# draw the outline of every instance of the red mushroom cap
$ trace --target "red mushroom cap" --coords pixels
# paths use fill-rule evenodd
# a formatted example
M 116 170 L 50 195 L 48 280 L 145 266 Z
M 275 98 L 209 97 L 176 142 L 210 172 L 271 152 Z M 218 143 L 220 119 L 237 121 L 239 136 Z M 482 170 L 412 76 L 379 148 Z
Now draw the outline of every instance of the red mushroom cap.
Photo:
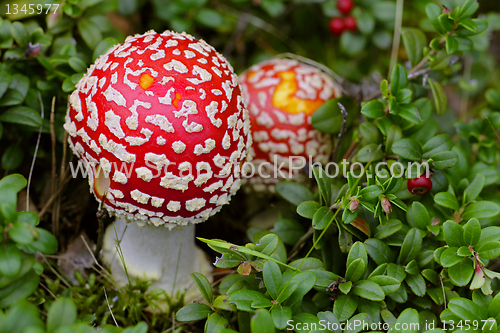
M 99 58 L 77 85 L 70 97 L 70 103 L 64 127 L 69 134 L 69 142 L 73 151 L 88 167 L 90 188 L 98 201 L 104 200 L 104 207 L 119 217 L 160 225 L 165 223 L 182 224 L 202 222 L 219 210 L 239 188 L 241 163 L 246 160 L 247 148 L 251 143 L 249 118 L 237 79 L 230 64 L 207 43 L 184 33 L 180 34 L 168 31 L 161 33 L 150 31 L 143 35 L 129 36 L 123 44 L 116 45 Z
M 279 166 L 283 161 L 284 167 L 280 169 L 287 179 L 290 175 L 290 156 L 304 157 L 308 163 L 310 155 L 313 162 L 327 163 L 331 153 L 331 137 L 314 129 L 311 124 L 312 113 L 327 100 L 340 95 L 340 89 L 329 76 L 314 66 L 288 59 L 273 59 L 253 66 L 239 77 L 248 106 L 252 128 L 253 143 L 250 153 L 256 171 L 260 164 L 267 162 L 273 164 L 276 158 Z M 249 178 L 249 182 L 254 184 L 255 190 L 265 190 L 267 186 L 262 184 L 274 184 L 281 180 L 274 177 L 274 170 L 262 166 L 265 173 L 264 178 L 258 177 Z M 292 163 L 297 164 L 303 163 L 297 159 L 292 159 Z M 294 177 L 300 172 L 295 168 L 292 172 Z

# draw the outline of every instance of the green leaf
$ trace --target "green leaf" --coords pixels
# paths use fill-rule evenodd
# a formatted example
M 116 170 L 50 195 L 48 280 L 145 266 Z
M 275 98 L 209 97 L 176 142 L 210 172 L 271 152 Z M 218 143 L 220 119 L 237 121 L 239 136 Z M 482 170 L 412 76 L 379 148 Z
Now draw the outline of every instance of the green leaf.
M 9 284 L 6 288 L 0 289 L 0 309 L 10 306 L 15 303 L 27 298 L 35 291 L 39 283 L 39 277 L 32 269 L 26 274 L 24 274 L 21 278 L 15 279 L 13 283 Z
M 340 283 L 338 286 L 339 290 L 344 294 L 348 294 L 349 293 L 351 289 L 353 284 L 352 281 L 346 281 L 348 282 Z
M 26 46 L 30 41 L 30 39 L 28 31 L 24 25 L 20 22 L 19 21 L 15 21 L 11 24 L 10 28 L 12 36 L 18 45 L 22 47 Z
M 385 299 L 385 294 L 381 287 L 376 283 L 372 281 L 368 280 L 360 280 L 354 284 L 352 291 L 354 294 L 360 297 L 374 301 L 381 301 Z
M 213 28 L 217 28 L 223 25 L 224 23 L 224 18 L 218 11 L 208 8 L 203 8 L 199 10 L 198 10 L 195 17 L 195 20 L 200 23 L 206 26 Z
M 366 270 L 366 265 L 365 261 L 361 258 L 358 258 L 349 264 L 346 270 L 346 272 L 345 276 L 346 280 L 354 282 L 358 281 L 364 274 Z
M 455 285 L 459 286 L 463 286 L 467 285 L 472 277 L 474 270 L 472 261 L 468 258 L 463 258 L 460 262 L 448 268 L 448 274 L 451 280 Z
M 4 152 L 2 156 L 1 163 L 2 167 L 6 170 L 13 170 L 17 168 L 22 162 L 24 155 L 23 149 L 19 149 L 18 143 L 13 145 L 9 146 Z
M 390 327 L 388 333 L 416 333 L 420 330 L 418 328 L 420 323 L 419 314 L 415 309 L 410 308 L 406 308 L 399 316 L 395 324 Z M 401 328 L 405 328 L 404 330 Z
M 69 66 L 74 70 L 77 72 L 83 72 L 87 69 L 87 65 L 84 61 L 77 57 L 71 57 L 68 61 Z
M 401 229 L 403 225 L 401 221 L 394 219 L 386 222 L 385 224 L 376 226 L 376 229 L 374 237 L 378 239 L 383 239 L 392 235 Z
M 481 225 L 479 221 L 475 218 L 471 218 L 463 227 L 464 231 L 464 241 L 466 245 L 472 245 L 472 246 L 476 245 L 479 241 L 481 237 Z
M 434 200 L 438 205 L 455 210 L 455 211 L 459 209 L 459 205 L 457 199 L 455 195 L 448 192 L 440 192 L 435 195 Z
M 315 179 L 318 185 L 321 196 L 320 199 L 320 203 L 321 201 L 321 197 L 323 198 L 325 203 L 328 205 L 330 204 L 332 193 L 332 188 L 329 177 L 325 171 L 321 166 L 317 168 L 316 167 L 312 167 L 312 171 Z
M 312 219 L 317 210 L 322 206 L 317 202 L 315 201 L 307 201 L 299 204 L 297 208 L 297 213 L 301 216 L 310 219 Z
M 477 24 L 471 19 L 463 19 L 458 22 L 459 25 L 472 32 L 476 32 L 477 30 Z
M 463 245 L 465 245 L 463 242 L 463 228 L 457 223 L 453 221 L 445 221 L 443 225 L 444 238 L 449 247 L 454 247 L 458 248 Z
M 251 306 L 253 302 L 258 301 L 265 301 L 270 299 L 258 291 L 250 290 L 239 290 L 234 292 L 229 295 L 229 302 L 234 303 L 239 310 L 250 312 L 254 313 L 254 308 Z
M 366 249 L 364 244 L 358 241 L 353 244 L 349 252 L 348 257 L 346 262 L 346 266 L 348 266 L 355 260 L 359 258 L 363 259 L 366 265 L 368 262 L 368 257 Z
M 475 13 L 479 7 L 477 0 L 466 0 L 464 4 L 462 5 L 458 11 L 457 16 L 458 20 L 462 20 L 469 17 Z
M 204 332 L 207 333 L 218 333 L 228 325 L 228 320 L 224 317 L 218 313 L 214 313 L 210 314 L 205 324 Z
M 183 322 L 190 321 L 195 321 L 207 318 L 213 311 L 208 305 L 197 303 L 192 303 L 183 307 L 176 312 L 176 320 Z
M 356 157 L 359 162 L 366 163 L 372 161 L 377 161 L 383 158 L 384 155 L 382 150 L 380 148 L 379 150 L 379 145 L 375 143 L 372 143 L 365 146 L 359 150 L 356 156 Z
M 404 46 L 406 51 L 408 55 L 408 58 L 412 66 L 414 66 L 420 62 L 423 57 L 422 51 L 427 45 L 427 39 L 424 33 L 420 29 L 412 28 L 408 28 L 404 27 L 406 28 L 402 28 L 402 37 Z
M 458 161 L 458 154 L 452 151 L 444 151 L 435 154 L 430 157 L 434 160 L 432 162 L 436 169 L 441 170 L 453 167 Z
M 273 308 L 272 307 L 271 314 L 274 324 L 275 327 L 281 330 L 284 330 L 287 326 L 287 322 L 291 319 L 292 315 L 292 311 L 290 307 L 286 306 L 277 306 Z
M 337 300 L 334 302 L 333 309 L 333 313 L 336 318 L 341 322 L 345 321 L 351 317 L 357 309 L 359 297 L 351 293 L 347 295 L 342 294 L 338 296 Z
M 99 42 L 99 43 L 96 47 L 93 52 L 93 60 L 97 59 L 99 56 L 104 54 L 111 48 L 116 45 L 120 43 L 116 38 L 112 37 L 107 37 Z
M 438 18 L 441 14 L 442 12 L 442 8 L 436 4 L 432 2 L 426 5 L 426 13 L 432 25 L 436 30 L 438 32 L 442 34 L 445 32 Z
M 33 240 L 33 236 L 29 228 L 26 224 L 15 222 L 12 227 L 9 231 L 9 236 L 17 243 L 21 244 L 26 245 L 30 244 Z
M 446 36 L 446 42 L 445 44 L 447 53 L 449 54 L 453 54 L 454 53 L 458 50 L 459 46 L 457 39 L 452 36 L 448 34 Z
M 281 272 L 279 266 L 275 263 L 271 261 L 266 261 L 263 268 L 263 280 L 269 294 L 272 298 L 276 300 L 278 296 L 278 292 L 282 287 L 282 279 Z
M 490 260 L 496 258 L 500 256 L 500 242 L 496 241 L 492 241 L 494 242 L 488 242 L 481 245 L 482 246 L 477 249 L 477 251 L 482 258 Z
M 213 293 L 211 285 L 207 278 L 202 274 L 197 272 L 193 272 L 195 273 L 191 273 L 191 277 L 195 284 L 209 304 L 212 304 L 213 300 Z
M 312 193 L 309 189 L 304 186 L 294 182 L 288 181 L 282 181 L 276 185 L 276 192 L 285 199 L 291 203 L 297 206 L 301 203 L 305 201 L 311 201 L 315 198 Z
M 279 238 L 274 234 L 268 234 L 259 239 L 259 240 L 254 249 L 257 251 L 269 256 L 273 254 L 277 248 L 279 244 Z
M 414 294 L 420 297 L 424 296 L 426 292 L 426 286 L 425 281 L 420 273 L 419 273 L 415 275 L 408 274 L 405 280 L 408 285 L 411 289 Z
M 496 109 L 500 110 L 500 92 L 494 89 L 491 88 L 487 90 L 485 94 L 485 97 L 489 104 L 495 108 Z M 2 81 L 0 78 L 0 82 L 2 82 Z M 6 75 L 6 74 L 7 73 L 3 74 Z M 1 84 L 0 86 L 1 88 Z M 1 93 L 0 95 L 1 97 Z
M 359 108 L 357 103 L 354 99 L 346 97 L 340 97 L 338 98 L 330 99 L 319 107 L 312 115 L 311 121 L 314 128 L 324 133 L 335 134 L 340 132 L 343 120 L 343 117 L 338 103 L 341 103 L 345 108 L 348 114 L 347 121 L 347 126 L 349 126 L 357 116 L 359 112 Z
M 381 264 L 392 262 L 394 256 L 392 251 L 387 244 L 380 240 L 375 238 L 370 238 L 364 242 L 368 255 L 372 258 L 377 265 L 383 265 Z
M 449 247 L 443 251 L 440 257 L 440 263 L 445 267 L 449 267 L 453 266 L 461 261 L 463 258 L 457 254 L 458 248 L 456 247 Z
M 274 224 L 274 227 L 270 231 L 278 235 L 278 236 L 285 244 L 292 245 L 296 244 L 299 240 L 305 233 L 304 228 L 301 223 L 295 220 L 287 219 L 282 219 Z
M 475 178 L 474 179 L 465 190 L 464 193 L 464 202 L 467 202 L 475 200 L 478 197 L 482 190 L 484 186 L 485 180 L 485 178 L 483 174 L 476 174 Z
M 406 88 L 408 84 L 408 75 L 406 69 L 402 66 L 403 65 L 397 64 L 393 69 L 391 76 L 391 80 L 390 91 L 393 96 L 397 95 L 398 92 L 402 89 Z
M 45 254 L 52 254 L 56 252 L 57 246 L 57 241 L 55 237 L 48 231 L 42 228 L 35 228 L 36 232 L 37 232 L 38 236 L 29 246 Z
M 38 112 L 31 108 L 26 106 L 18 106 L 11 108 L 6 111 L 0 115 L 0 121 L 11 123 L 19 124 L 34 127 L 40 127 L 42 122 L 41 116 Z
M 373 32 L 375 25 L 375 21 L 373 15 L 370 13 L 366 11 L 361 11 L 360 13 L 355 16 L 356 17 L 357 27 L 360 33 L 364 35 L 371 35 Z
M 498 215 L 500 211 L 500 207 L 496 203 L 489 201 L 480 201 L 467 205 L 462 216 L 463 220 L 468 220 L 475 217 L 479 219 L 486 218 L 490 218 Z
M 298 283 L 297 286 L 291 295 L 286 299 L 286 305 L 293 307 L 292 306 L 296 303 L 302 300 L 303 297 L 313 288 L 317 281 L 316 277 L 314 273 L 310 271 L 302 272 L 295 275 L 291 280 L 292 284 L 294 281 Z M 281 302 L 284 300 L 280 297 Z
M 312 222 L 312 226 L 317 230 L 322 230 L 326 228 L 329 223 L 333 220 L 333 211 L 331 211 L 328 207 L 322 206 L 316 212 L 313 217 Z
M 0 244 L 0 273 L 7 277 L 12 277 L 16 275 L 20 271 L 21 267 L 21 253 L 15 245 L 11 244 Z
M 415 140 L 407 138 L 403 138 L 395 142 L 392 147 L 392 151 L 399 156 L 412 161 L 420 161 L 422 158 L 422 149 L 419 142 Z
M 271 333 L 275 332 L 275 329 L 273 319 L 270 313 L 265 309 L 258 309 L 255 315 L 252 316 L 250 324 L 252 333 Z
M 448 307 L 451 312 L 458 317 L 463 320 L 467 320 L 471 322 L 475 320 L 479 321 L 487 319 L 486 314 L 480 307 L 470 300 L 463 298 L 455 298 L 450 301 Z
M 377 276 L 373 276 L 369 277 L 369 280 L 374 282 L 378 284 L 384 292 L 386 296 L 394 292 L 399 288 L 401 284 L 398 280 L 393 277 L 391 277 L 383 275 L 375 275 Z
M 330 311 L 326 311 L 322 312 L 318 312 L 317 315 L 318 319 L 323 323 L 330 323 L 330 326 L 335 333 L 342 333 L 342 331 L 340 328 L 340 322 L 336 316 Z
M 0 72 L 0 98 L 3 96 L 9 87 L 12 81 L 12 76 L 8 73 L 4 72 Z
M 78 30 L 85 43 L 93 50 L 102 39 L 102 35 L 100 29 L 89 19 L 84 17 L 77 21 Z
M 399 263 L 405 264 L 417 257 L 421 250 L 422 246 L 422 238 L 419 229 L 413 228 L 408 231 L 405 237 L 401 248 L 398 260 Z
M 407 217 L 407 221 L 410 226 L 414 228 L 419 228 L 426 231 L 427 226 L 431 223 L 429 214 L 426 207 L 418 201 L 414 201 L 408 210 L 406 215 Z
M 355 56 L 362 52 L 365 48 L 367 40 L 365 36 L 357 34 L 352 33 L 346 30 L 342 35 L 340 39 L 340 48 L 342 52 L 349 56 Z
M 453 141 L 449 135 L 445 134 L 439 134 L 434 137 L 425 144 L 422 148 L 423 153 L 424 153 L 423 157 L 428 158 L 437 153 L 445 151 L 449 151 L 454 145 Z
M 400 107 L 399 116 L 412 123 L 417 125 L 421 125 L 423 122 L 418 110 L 414 104 L 401 104 Z
M 47 317 L 47 332 L 54 332 L 57 328 L 74 323 L 77 318 L 77 309 L 75 304 L 73 300 L 65 297 L 61 297 L 52 303 L 49 309 Z
M 429 78 L 428 81 L 430 85 L 434 100 L 437 114 L 440 115 L 444 113 L 444 112 L 447 108 L 447 98 L 442 87 L 439 82 L 432 80 L 434 79 Z
M 383 103 L 377 100 L 374 100 L 363 104 L 361 111 L 362 114 L 366 117 L 372 119 L 383 117 L 385 114 L 385 107 Z

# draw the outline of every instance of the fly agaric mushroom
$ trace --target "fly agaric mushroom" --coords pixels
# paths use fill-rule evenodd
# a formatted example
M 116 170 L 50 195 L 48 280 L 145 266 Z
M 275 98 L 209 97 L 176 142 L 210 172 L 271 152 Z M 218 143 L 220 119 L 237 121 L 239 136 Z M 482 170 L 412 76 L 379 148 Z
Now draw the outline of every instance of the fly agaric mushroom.
M 284 178 L 296 178 L 300 173 L 298 166 L 303 165 L 303 157 L 309 163 L 309 156 L 313 162 L 327 163 L 331 153 L 331 137 L 314 129 L 311 124 L 312 115 L 323 103 L 332 98 L 340 96 L 340 88 L 329 76 L 314 66 L 290 59 L 273 59 L 253 66 L 239 77 L 240 81 L 248 106 L 252 128 L 253 143 L 250 153 L 254 167 L 252 171 L 245 170 L 245 174 L 254 172 L 260 175 L 247 179 L 256 191 L 273 190 L 276 183 Z M 272 164 L 276 169 L 281 165 L 282 175 L 271 167 Z
M 151 287 L 163 289 L 173 294 L 190 283 L 189 273 L 202 270 L 203 262 L 195 258 L 194 231 L 192 224 L 202 222 L 219 211 L 240 187 L 240 165 L 246 160 L 247 150 L 251 143 L 249 118 L 237 79 L 230 64 L 208 44 L 185 33 L 150 31 L 144 34 L 128 37 L 123 44 L 114 46 L 98 59 L 78 83 L 69 100 L 69 106 L 64 127 L 69 134 L 69 145 L 88 169 L 90 189 L 98 201 L 112 214 L 121 219 L 116 226 L 119 239 L 124 231 L 120 244 L 128 274 L 133 280 L 138 277 L 155 281 Z M 112 273 L 118 283 L 126 284 L 128 280 L 114 246 L 115 230 L 111 226 L 106 233 L 102 257 L 111 267 Z M 130 224 L 125 232 L 125 221 L 136 223 L 143 228 Z

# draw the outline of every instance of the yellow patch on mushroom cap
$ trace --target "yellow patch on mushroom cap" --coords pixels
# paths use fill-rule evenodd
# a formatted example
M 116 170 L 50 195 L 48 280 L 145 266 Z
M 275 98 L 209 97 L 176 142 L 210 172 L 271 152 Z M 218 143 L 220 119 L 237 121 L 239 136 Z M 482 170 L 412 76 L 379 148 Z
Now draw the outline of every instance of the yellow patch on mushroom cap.
M 149 88 L 153 85 L 154 81 L 154 78 L 149 75 L 150 74 L 145 73 L 141 76 L 140 81 L 140 83 L 139 84 L 141 88 L 145 90 Z
M 294 95 L 298 89 L 298 85 L 296 79 L 296 75 L 294 71 L 278 72 L 277 74 L 282 80 L 276 87 L 273 97 L 272 102 L 275 107 L 287 113 L 294 114 L 303 112 L 307 115 L 311 114 L 325 102 L 320 99 L 312 100 L 299 98 Z

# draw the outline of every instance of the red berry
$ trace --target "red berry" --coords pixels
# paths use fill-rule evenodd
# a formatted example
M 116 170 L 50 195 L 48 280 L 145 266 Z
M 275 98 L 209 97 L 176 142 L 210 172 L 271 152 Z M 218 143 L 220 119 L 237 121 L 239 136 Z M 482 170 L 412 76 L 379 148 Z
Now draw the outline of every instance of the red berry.
M 351 16 L 349 16 L 344 18 L 344 24 L 346 29 L 352 31 L 356 31 L 357 29 L 357 23 L 355 18 Z
M 429 192 L 432 188 L 432 183 L 431 179 L 424 174 L 419 177 L 420 178 L 408 179 L 408 181 L 407 186 L 409 191 L 413 194 L 423 195 Z
M 354 4 L 352 0 L 338 0 L 337 3 L 337 8 L 342 14 L 347 15 L 350 13 L 354 5 Z
M 343 20 L 342 19 L 338 17 L 335 17 L 330 20 L 329 27 L 331 33 L 338 36 L 342 34 L 345 29 L 345 24 Z

